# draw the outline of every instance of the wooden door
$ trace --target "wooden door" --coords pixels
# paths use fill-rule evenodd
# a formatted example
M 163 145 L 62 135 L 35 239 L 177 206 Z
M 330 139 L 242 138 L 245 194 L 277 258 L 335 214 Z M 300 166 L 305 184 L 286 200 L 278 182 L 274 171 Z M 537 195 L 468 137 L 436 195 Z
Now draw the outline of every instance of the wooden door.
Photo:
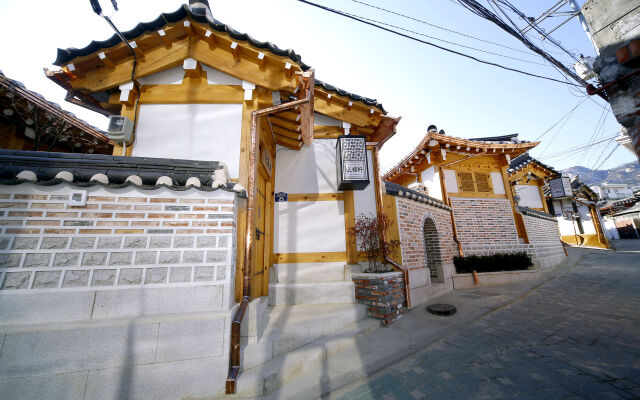
M 263 281 L 269 278 L 265 276 L 265 252 L 266 248 L 265 222 L 267 213 L 266 210 L 266 186 L 267 181 L 263 173 L 258 172 L 256 179 L 256 188 L 255 209 L 254 213 L 255 217 L 254 246 L 251 280 L 251 289 L 252 297 L 255 298 L 268 294 L 263 290 Z

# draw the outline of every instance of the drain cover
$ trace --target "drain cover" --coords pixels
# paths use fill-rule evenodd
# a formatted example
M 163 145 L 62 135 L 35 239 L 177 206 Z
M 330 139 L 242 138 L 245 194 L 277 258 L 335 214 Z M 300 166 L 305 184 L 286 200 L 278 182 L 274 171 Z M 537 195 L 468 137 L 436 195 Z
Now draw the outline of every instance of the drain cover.
M 457 310 L 455 306 L 447 304 L 433 304 L 428 306 L 427 307 L 427 311 L 428 311 L 433 314 L 442 316 L 446 316 L 453 315 Z

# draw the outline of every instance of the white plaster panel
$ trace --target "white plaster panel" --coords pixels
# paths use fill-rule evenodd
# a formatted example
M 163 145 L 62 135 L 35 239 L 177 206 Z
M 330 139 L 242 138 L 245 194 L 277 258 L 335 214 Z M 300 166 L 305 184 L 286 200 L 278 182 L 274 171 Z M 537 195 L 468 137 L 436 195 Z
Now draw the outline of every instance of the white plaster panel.
M 226 85 L 242 85 L 242 81 L 232 76 L 205 65 L 203 65 L 203 69 L 207 74 L 207 80 L 209 84 Z
M 446 187 L 446 190 L 450 193 L 457 193 L 458 191 L 458 186 L 456 178 L 456 172 L 453 170 L 443 170 Z
M 422 171 L 421 175 L 421 179 L 428 191 L 428 195 L 432 197 L 437 199 L 442 200 L 442 191 L 440 181 L 439 173 L 434 166 L 432 166 Z
M 368 164 L 368 170 L 370 182 L 366 188 L 362 190 L 354 190 L 354 201 L 355 215 L 364 214 L 369 214 L 371 213 L 375 215 L 377 213 L 375 191 L 374 175 L 372 161 L 372 154 L 371 150 L 367 150 Z
M 345 236 L 344 207 L 343 201 L 320 201 L 316 202 L 275 202 L 275 228 L 274 253 L 332 252 L 339 252 L 346 251 Z
M 515 190 L 520 199 L 518 203 L 521 206 L 532 208 L 543 208 L 543 206 L 539 191 L 538 186 L 528 185 L 515 185 Z
M 172 68 L 155 73 L 138 79 L 139 84 L 142 85 L 169 84 L 177 85 L 181 84 L 184 77 L 185 72 L 182 66 L 178 66 L 173 68 Z
M 338 140 L 332 139 L 315 140 L 310 146 L 304 146 L 298 151 L 291 150 L 278 146 L 276 154 L 276 167 L 275 192 L 298 193 L 337 193 L 336 154 L 335 146 Z
M 502 176 L 502 174 L 498 172 L 492 172 L 490 173 L 493 186 L 494 193 L 497 194 L 506 194 L 505 189 L 504 182 Z
M 242 115 L 242 104 L 142 104 L 140 108 L 132 156 L 156 157 L 210 161 L 220 161 L 227 164 L 231 178 L 238 178 L 239 174 L 240 146 Z
M 314 113 L 314 125 L 321 126 L 337 126 L 341 127 L 342 126 L 342 122 L 341 121 L 328 116 L 317 113 Z

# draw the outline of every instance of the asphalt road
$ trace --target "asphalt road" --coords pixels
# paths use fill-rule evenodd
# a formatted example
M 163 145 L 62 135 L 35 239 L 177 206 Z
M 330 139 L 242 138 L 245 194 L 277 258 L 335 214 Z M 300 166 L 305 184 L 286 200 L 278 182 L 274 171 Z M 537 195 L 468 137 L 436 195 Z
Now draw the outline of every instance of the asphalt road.
M 340 398 L 345 400 L 488 399 L 640 399 L 640 239 L 615 242 L 617 251 L 579 250 L 585 254 L 577 264 L 552 271 L 553 277 L 522 298 L 453 331 L 444 338 L 405 360 L 385 369 L 367 380 L 351 386 Z

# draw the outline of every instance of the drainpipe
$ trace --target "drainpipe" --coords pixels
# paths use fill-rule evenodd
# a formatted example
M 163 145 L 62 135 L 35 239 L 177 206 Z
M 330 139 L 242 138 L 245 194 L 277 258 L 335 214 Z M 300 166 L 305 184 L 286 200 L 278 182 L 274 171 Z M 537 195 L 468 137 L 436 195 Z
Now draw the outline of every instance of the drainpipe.
M 299 106 L 312 102 L 314 87 L 314 70 L 302 72 L 302 77 L 308 80 L 307 96 L 302 99 L 259 110 L 253 111 L 251 117 L 249 162 L 247 189 L 247 201 L 245 243 L 243 274 L 242 299 L 231 324 L 231 335 L 228 377 L 226 383 L 226 394 L 235 394 L 240 366 L 240 338 L 242 321 L 250 300 L 250 277 L 253 243 L 255 195 L 256 189 L 256 159 L 258 152 L 258 137 L 257 126 L 259 117 L 287 110 Z M 309 128 L 313 130 L 313 125 Z
M 374 182 L 377 183 L 377 190 L 375 190 L 379 232 L 381 243 L 386 243 L 386 229 L 382 225 L 383 205 L 383 193 L 382 191 L 383 183 L 380 177 L 379 170 L 379 150 L 383 143 L 379 143 L 373 147 L 373 157 L 376 168 L 374 168 Z M 408 270 L 390 258 L 390 257 L 385 246 L 383 244 L 383 257 L 386 262 L 392 265 L 397 269 L 403 271 L 404 289 L 407 309 L 411 307 L 411 302 Z

